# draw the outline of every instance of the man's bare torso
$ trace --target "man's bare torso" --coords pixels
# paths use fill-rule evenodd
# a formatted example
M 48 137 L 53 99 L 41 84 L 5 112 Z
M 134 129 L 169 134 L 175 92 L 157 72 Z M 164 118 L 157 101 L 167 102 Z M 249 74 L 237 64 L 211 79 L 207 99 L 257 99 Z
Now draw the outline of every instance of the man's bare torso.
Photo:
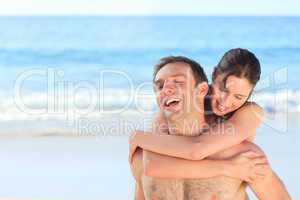
M 245 192 L 245 188 L 246 184 L 240 180 L 224 176 L 220 176 L 212 178 L 198 179 L 161 179 L 157 178 L 149 177 L 142 175 L 142 181 L 145 198 L 147 200 L 197 200 L 195 199 L 204 200 L 246 200 L 247 196 Z M 242 143 L 244 144 L 237 145 L 226 150 L 209 157 L 211 159 L 224 159 L 229 158 L 239 153 L 244 152 L 251 149 L 251 144 L 247 143 Z

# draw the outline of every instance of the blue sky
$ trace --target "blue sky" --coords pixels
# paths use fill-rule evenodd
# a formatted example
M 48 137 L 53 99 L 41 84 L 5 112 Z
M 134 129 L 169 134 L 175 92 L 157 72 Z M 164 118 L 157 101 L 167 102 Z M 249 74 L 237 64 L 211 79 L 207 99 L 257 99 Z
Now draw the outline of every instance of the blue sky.
M 5 0 L 7 1 L 1 0 L 0 15 L 300 15 L 300 0 L 250 0 L 246 1 L 238 0 L 170 0 Z

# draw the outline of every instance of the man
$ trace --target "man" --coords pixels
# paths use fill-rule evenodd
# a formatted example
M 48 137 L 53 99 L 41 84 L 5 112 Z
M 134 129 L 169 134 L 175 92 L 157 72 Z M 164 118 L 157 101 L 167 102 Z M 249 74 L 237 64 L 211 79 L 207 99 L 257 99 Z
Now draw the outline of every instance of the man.
M 156 90 L 157 101 L 167 121 L 169 133 L 178 135 L 179 134 L 191 136 L 199 135 L 207 125 L 204 116 L 204 98 L 208 89 L 206 76 L 200 66 L 196 62 L 184 57 L 172 57 L 159 69 L 154 78 Z M 247 199 L 245 188 L 246 184 L 241 180 L 232 178 L 225 176 L 219 176 L 211 178 L 195 179 L 160 179 L 151 177 L 146 175 L 151 175 L 151 168 L 149 163 L 158 162 L 163 162 L 164 156 L 139 149 L 134 156 L 132 166 L 132 170 L 137 182 L 136 187 L 136 199 L 182 199 L 193 199 L 210 200 L 214 199 L 243 200 Z M 250 187 L 261 200 L 290 199 L 283 186 L 275 174 L 269 173 L 267 177 L 250 183 Z M 248 143 L 243 143 L 218 153 L 209 157 L 209 159 L 220 160 L 228 159 L 240 153 L 257 148 L 253 145 Z M 276 191 L 272 193 L 268 191 L 270 184 Z M 143 163 L 145 168 L 143 171 Z

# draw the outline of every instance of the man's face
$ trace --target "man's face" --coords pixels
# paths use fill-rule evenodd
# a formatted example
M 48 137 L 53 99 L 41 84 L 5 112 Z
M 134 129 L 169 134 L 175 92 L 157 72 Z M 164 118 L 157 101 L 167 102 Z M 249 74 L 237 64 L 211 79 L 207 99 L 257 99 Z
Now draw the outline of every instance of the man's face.
M 156 99 L 160 109 L 164 114 L 167 119 L 175 120 L 176 119 L 183 118 L 187 114 L 191 112 L 197 112 L 196 107 L 197 102 L 195 101 L 196 97 L 196 82 L 191 68 L 188 64 L 181 62 L 176 62 L 174 63 L 170 63 L 161 68 L 156 75 L 154 82 L 154 88 L 156 96 Z

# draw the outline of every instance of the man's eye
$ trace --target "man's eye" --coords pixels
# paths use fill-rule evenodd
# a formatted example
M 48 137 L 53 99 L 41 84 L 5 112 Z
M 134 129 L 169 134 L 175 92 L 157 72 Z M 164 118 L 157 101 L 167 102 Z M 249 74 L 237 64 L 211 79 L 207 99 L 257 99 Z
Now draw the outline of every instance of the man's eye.
M 184 81 L 182 80 L 176 80 L 173 82 L 178 83 L 184 83 Z

